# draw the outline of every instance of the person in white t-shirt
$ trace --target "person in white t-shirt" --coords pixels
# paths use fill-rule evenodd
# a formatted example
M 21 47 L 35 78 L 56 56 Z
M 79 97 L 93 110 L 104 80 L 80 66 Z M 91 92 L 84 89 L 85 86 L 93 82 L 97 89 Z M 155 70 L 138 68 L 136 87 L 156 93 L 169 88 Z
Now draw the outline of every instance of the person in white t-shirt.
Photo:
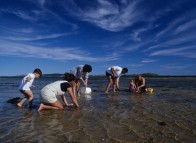
M 118 66 L 113 66 L 109 67 L 106 71 L 106 76 L 108 80 L 108 84 L 107 82 L 105 93 L 108 93 L 110 87 L 113 82 L 113 92 L 114 92 L 118 91 L 119 85 L 119 79 L 121 75 L 127 73 L 128 71 L 128 69 L 126 68 L 122 68 Z
M 61 103 L 58 99 L 57 96 L 61 96 L 61 98 L 64 104 L 69 107 L 70 106 L 72 106 L 72 104 L 68 104 L 67 99 L 66 101 L 65 93 L 68 92 L 71 99 L 75 106 L 78 108 L 79 106 L 75 96 L 74 96 L 72 88 L 70 83 L 74 82 L 75 78 L 74 74 L 66 73 L 64 75 L 64 80 L 57 81 L 49 84 L 42 88 L 40 97 L 41 103 L 39 107 L 38 112 L 39 112 L 45 109 L 49 110 L 56 109 L 62 110 L 63 109 L 63 105 Z
M 25 76 L 22 80 L 20 85 L 19 90 L 25 97 L 17 104 L 18 107 L 22 107 L 23 104 L 28 98 L 29 102 L 29 108 L 32 108 L 33 100 L 33 94 L 31 90 L 29 89 L 34 85 L 32 85 L 35 78 L 38 78 L 42 76 L 42 71 L 40 69 L 36 69 L 32 72 L 34 73 L 30 73 Z
M 71 69 L 69 73 L 75 74 L 73 75 L 76 77 L 74 82 L 73 83 L 73 92 L 76 97 L 76 95 L 77 93 L 77 96 L 80 96 L 80 81 L 82 81 L 84 87 L 86 88 L 88 83 L 89 74 L 92 70 L 92 69 L 91 65 L 86 64 L 84 65 L 79 65 L 72 69 Z

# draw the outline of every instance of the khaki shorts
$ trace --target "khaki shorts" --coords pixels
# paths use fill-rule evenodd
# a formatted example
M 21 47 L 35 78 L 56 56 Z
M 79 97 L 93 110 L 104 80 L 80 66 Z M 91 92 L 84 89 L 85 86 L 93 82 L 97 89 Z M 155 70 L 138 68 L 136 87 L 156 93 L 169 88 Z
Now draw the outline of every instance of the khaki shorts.
M 55 93 L 48 88 L 43 88 L 41 91 L 40 100 L 41 102 L 46 103 L 53 103 L 57 101 L 57 97 L 56 97 Z

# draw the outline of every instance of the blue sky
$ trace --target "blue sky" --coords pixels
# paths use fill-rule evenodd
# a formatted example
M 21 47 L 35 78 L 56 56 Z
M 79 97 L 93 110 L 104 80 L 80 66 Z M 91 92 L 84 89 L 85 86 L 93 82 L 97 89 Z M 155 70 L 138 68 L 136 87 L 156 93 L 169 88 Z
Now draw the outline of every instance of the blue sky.
M 165 75 L 169 74 L 174 75 L 195 75 L 196 71 L 196 0 L 101 0 L 0 0 L 0 76 L 13 75 L 19 75 L 31 72 L 36 68 L 42 69 L 43 73 L 63 73 L 76 66 L 82 64 L 90 64 L 93 68 L 92 74 L 105 74 L 105 71 L 109 66 L 116 65 L 129 68 L 129 74 L 133 74 L 149 72 Z

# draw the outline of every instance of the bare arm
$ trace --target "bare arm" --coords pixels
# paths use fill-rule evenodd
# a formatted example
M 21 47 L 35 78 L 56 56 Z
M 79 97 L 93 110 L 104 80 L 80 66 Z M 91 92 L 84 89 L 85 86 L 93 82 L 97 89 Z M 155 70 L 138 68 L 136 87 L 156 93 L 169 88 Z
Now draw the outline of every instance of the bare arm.
M 82 84 L 83 82 L 84 87 L 88 87 L 87 86 L 88 79 L 86 77 L 85 79 L 81 78 Z
M 65 96 L 63 95 L 62 94 L 61 98 L 63 102 L 64 102 L 66 106 L 70 106 L 69 105 L 67 101 Z
M 115 71 L 113 67 L 111 68 L 111 72 L 113 76 L 114 78 L 115 76 Z
M 67 88 L 67 90 L 70 96 L 73 103 L 78 107 L 79 107 L 78 103 L 75 96 L 74 97 L 73 91 L 71 87 Z
M 84 86 L 87 87 L 88 79 L 86 77 L 84 80 L 83 78 L 84 84 Z

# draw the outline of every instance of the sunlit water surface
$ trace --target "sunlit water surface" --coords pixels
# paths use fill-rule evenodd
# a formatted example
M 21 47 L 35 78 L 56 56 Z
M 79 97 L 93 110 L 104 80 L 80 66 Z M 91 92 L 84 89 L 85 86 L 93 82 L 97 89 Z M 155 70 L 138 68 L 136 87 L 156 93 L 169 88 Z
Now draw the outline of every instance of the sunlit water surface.
M 89 86 L 93 90 L 92 94 L 87 96 L 83 95 L 79 98 L 77 98 L 80 105 L 80 109 L 70 109 L 66 108 L 62 111 L 43 111 L 39 113 L 36 111 L 39 104 L 39 93 L 41 88 L 47 84 L 61 79 L 61 77 L 51 77 L 35 79 L 34 83 L 35 87 L 32 90 L 34 94 L 34 109 L 27 109 L 27 102 L 24 108 L 18 108 L 16 105 L 5 102 L 14 97 L 24 97 L 17 89 L 20 83 L 21 77 L 0 77 L 0 142 L 11 143 L 35 142 L 38 143 L 63 143 L 67 142 L 72 143 L 138 143 L 192 143 L 196 141 L 196 85 L 196 77 L 163 77 L 145 78 L 149 87 L 153 87 L 154 91 L 153 94 L 132 95 L 127 91 L 128 87 L 128 81 L 134 77 L 121 77 L 120 82 L 120 91 L 116 94 L 111 93 L 107 94 L 104 93 L 106 78 L 98 76 L 99 77 L 90 77 L 89 82 Z M 70 101 L 68 94 L 66 98 Z

